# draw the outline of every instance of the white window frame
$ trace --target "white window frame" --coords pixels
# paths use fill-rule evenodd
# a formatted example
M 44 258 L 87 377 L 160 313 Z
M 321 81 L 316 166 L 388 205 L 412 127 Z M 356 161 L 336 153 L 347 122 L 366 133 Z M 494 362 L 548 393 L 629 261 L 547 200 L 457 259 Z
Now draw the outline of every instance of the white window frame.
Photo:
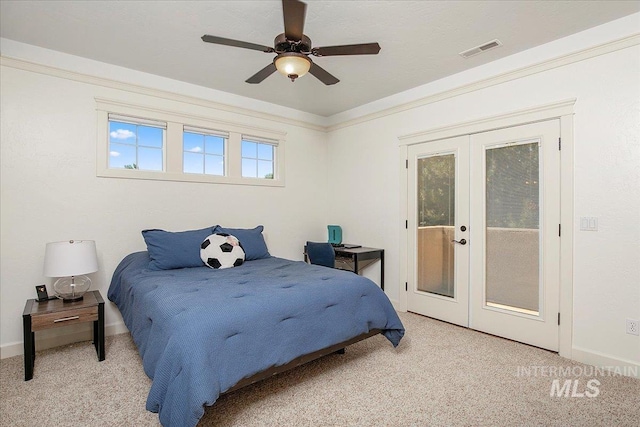
M 203 167 L 204 169 L 202 173 L 184 172 L 184 162 L 182 171 L 186 174 L 204 175 L 213 176 L 221 176 L 219 175 L 210 175 L 205 173 L 206 169 L 206 160 L 207 156 L 211 156 L 222 157 L 223 163 L 223 176 L 228 176 L 228 159 L 229 133 L 224 131 L 216 130 L 184 125 L 183 128 L 183 139 L 182 143 L 183 153 L 183 163 L 184 161 L 184 154 L 188 152 L 184 150 L 184 133 L 190 133 L 200 135 L 204 137 L 209 136 L 219 137 L 223 139 L 223 152 L 222 156 L 215 154 L 206 153 L 206 142 L 203 142 L 203 152 L 201 153 L 203 156 Z
M 261 180 L 271 180 L 276 178 L 276 174 L 278 162 L 278 141 L 270 140 L 252 135 L 242 135 L 241 142 L 245 141 L 253 143 L 272 146 L 273 149 L 272 158 L 273 173 L 274 177 L 270 179 L 271 178 L 257 177 L 244 177 L 244 179 Z M 258 161 L 262 160 L 257 157 L 255 159 L 243 157 L 241 152 L 241 159 L 247 159 L 256 160 L 256 168 L 258 165 Z M 242 163 L 241 166 L 242 169 Z
M 160 150 L 162 153 L 162 171 L 152 171 L 154 172 L 163 172 L 166 168 L 166 135 L 167 123 L 163 121 L 145 119 L 145 118 L 126 116 L 110 113 L 108 115 L 108 122 L 107 126 L 110 127 L 109 123 L 114 122 L 125 123 L 140 126 L 144 126 L 158 128 L 163 130 L 162 143 Z M 139 136 L 136 132 L 136 141 L 135 145 L 136 151 L 136 162 L 133 163 L 139 165 L 138 155 L 139 148 L 147 148 L 158 149 L 155 147 L 147 147 L 139 145 Z M 111 137 L 108 138 L 109 148 L 109 152 L 111 152 Z M 117 144 L 126 145 L 128 144 L 116 142 Z M 111 168 L 114 169 L 123 169 L 121 168 Z M 146 171 L 151 171 L 147 169 Z
M 127 103 L 95 97 L 97 114 L 97 156 L 96 173 L 97 177 L 208 183 L 281 187 L 285 187 L 285 132 L 236 123 L 216 120 L 207 117 Z M 166 122 L 165 140 L 163 156 L 165 167 L 163 171 L 149 171 L 134 169 L 109 168 L 109 114 Z M 215 130 L 228 135 L 225 157 L 225 176 L 183 173 L 183 134 L 185 127 L 206 130 Z M 241 171 L 241 142 L 243 137 L 248 137 L 274 145 L 274 179 L 254 178 L 243 178 Z

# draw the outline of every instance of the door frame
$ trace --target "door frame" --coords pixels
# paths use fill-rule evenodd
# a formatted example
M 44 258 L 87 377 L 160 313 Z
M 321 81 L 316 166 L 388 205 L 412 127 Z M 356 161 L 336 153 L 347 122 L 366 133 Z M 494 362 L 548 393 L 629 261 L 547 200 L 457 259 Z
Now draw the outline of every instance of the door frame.
M 432 142 L 457 136 L 468 135 L 552 119 L 559 119 L 561 144 L 560 163 L 560 217 L 561 225 L 560 248 L 560 293 L 559 297 L 560 311 L 559 342 L 559 355 L 572 360 L 573 290 L 573 281 L 574 183 L 573 179 L 574 161 L 573 118 L 576 98 L 537 106 L 504 114 L 486 117 L 443 127 L 434 128 L 398 137 L 399 151 L 398 164 L 400 169 L 399 192 L 400 211 L 399 226 L 399 291 L 398 310 L 407 311 L 407 286 L 402 291 L 402 285 L 408 283 L 409 247 L 408 231 L 406 227 L 408 216 L 408 146 L 416 144 Z

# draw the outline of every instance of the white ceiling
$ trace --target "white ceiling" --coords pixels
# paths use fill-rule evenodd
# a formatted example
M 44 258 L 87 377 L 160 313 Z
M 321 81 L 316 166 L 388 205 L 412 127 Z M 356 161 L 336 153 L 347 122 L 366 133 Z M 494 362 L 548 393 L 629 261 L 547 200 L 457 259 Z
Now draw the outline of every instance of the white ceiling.
M 284 31 L 281 4 L 278 0 L 244 1 L 18 1 L 2 0 L 0 4 L 0 37 L 18 41 L 281 105 L 323 116 L 329 116 L 367 103 L 607 22 L 640 11 L 640 1 L 331 1 L 309 0 L 304 31 L 315 47 L 358 43 L 379 42 L 383 50 L 376 56 L 325 57 L 312 59 L 342 81 L 334 86 L 326 86 L 309 74 L 292 83 L 277 72 L 258 85 L 246 84 L 245 80 L 271 62 L 274 55 L 256 51 L 204 43 L 199 39 L 204 33 L 271 46 L 275 36 Z M 498 38 L 504 46 L 464 60 L 457 53 Z

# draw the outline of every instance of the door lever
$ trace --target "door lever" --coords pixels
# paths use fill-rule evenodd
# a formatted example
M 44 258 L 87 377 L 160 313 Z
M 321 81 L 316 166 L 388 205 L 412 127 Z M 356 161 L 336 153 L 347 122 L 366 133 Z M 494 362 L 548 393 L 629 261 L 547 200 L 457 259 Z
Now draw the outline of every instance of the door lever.
M 460 239 L 462 240 L 457 241 L 459 240 L 453 240 L 451 241 L 462 245 L 466 245 L 467 243 L 466 239 Z

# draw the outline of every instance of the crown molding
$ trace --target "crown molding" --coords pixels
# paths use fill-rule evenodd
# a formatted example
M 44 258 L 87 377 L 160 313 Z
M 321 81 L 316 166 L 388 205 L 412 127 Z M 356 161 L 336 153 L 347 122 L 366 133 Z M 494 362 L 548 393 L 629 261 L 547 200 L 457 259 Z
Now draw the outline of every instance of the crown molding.
M 203 107 L 246 116 L 305 128 L 317 131 L 327 132 L 326 126 L 319 125 L 306 121 L 293 119 L 274 114 L 264 113 L 249 109 L 211 101 L 201 98 L 149 87 L 91 75 L 59 68 L 11 57 L 0 55 L 0 65 L 17 69 L 93 85 L 144 95 L 195 105 Z
M 467 84 L 443 91 L 409 102 L 398 105 L 328 126 L 325 131 L 330 132 L 381 118 L 424 106 L 429 104 L 475 91 L 532 75 L 568 65 L 638 45 L 640 41 L 640 32 L 629 36 L 567 54 L 486 78 Z
M 640 32 L 628 36 L 520 68 L 432 94 L 415 100 L 326 126 L 302 120 L 298 120 L 274 114 L 264 113 L 249 109 L 216 102 L 192 96 L 184 95 L 178 93 L 81 73 L 10 57 L 0 55 L 0 65 L 18 69 L 109 88 L 176 101 L 246 116 L 300 127 L 327 133 L 417 108 L 436 102 L 543 72 L 635 46 L 640 45 Z
M 398 137 L 398 145 L 402 146 L 434 141 L 457 136 L 466 135 L 514 126 L 546 120 L 574 114 L 574 106 L 577 100 L 576 98 L 572 98 L 552 103 L 537 106 L 523 109 L 504 114 L 495 115 L 447 126 L 416 132 Z

